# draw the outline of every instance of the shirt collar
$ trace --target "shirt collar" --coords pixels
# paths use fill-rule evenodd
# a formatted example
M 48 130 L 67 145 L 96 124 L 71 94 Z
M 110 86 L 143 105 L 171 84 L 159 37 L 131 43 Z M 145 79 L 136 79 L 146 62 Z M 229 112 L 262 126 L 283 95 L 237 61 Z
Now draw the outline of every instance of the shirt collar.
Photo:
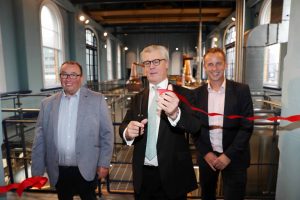
M 69 96 L 72 97 L 79 97 L 80 93 L 80 87 L 77 92 L 73 95 Z M 64 91 L 63 89 L 63 97 L 67 97 L 67 96 Z
M 215 91 L 211 88 L 210 81 L 211 80 L 208 80 L 208 84 L 207 88 L 209 92 L 224 92 L 226 87 L 226 80 L 225 78 L 221 86 L 219 91 Z
M 156 86 L 159 88 L 163 89 L 167 89 L 168 83 L 168 79 L 167 78 L 165 79 L 156 85 L 151 83 L 149 83 L 149 88 L 153 88 L 151 87 Z

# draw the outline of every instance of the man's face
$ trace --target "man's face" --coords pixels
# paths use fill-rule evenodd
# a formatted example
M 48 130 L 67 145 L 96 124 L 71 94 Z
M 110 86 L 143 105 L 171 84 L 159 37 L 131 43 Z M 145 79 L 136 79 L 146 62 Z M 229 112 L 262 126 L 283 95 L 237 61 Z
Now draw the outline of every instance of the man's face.
M 227 66 L 227 65 L 223 56 L 221 53 L 217 52 L 218 53 L 211 53 L 207 54 L 205 58 L 204 63 L 205 70 L 207 74 L 210 81 L 215 82 L 223 82 L 224 80 L 224 72 Z
M 160 51 L 151 51 L 153 52 L 146 53 L 144 54 L 142 59 L 144 63 L 150 61 L 159 60 L 161 61 L 155 62 L 151 62 L 149 66 L 145 66 L 146 72 L 147 77 L 149 82 L 153 84 L 157 84 L 167 78 L 168 62 L 168 61 L 164 59 L 162 55 L 161 56 Z M 156 67 L 155 64 L 158 64 Z
M 80 72 L 80 67 L 75 64 L 69 64 L 65 63 L 61 68 L 60 73 L 61 74 L 60 77 L 61 84 L 63 88 L 66 95 L 74 95 L 79 89 L 80 88 L 83 81 L 83 78 Z M 63 78 L 63 75 L 67 75 L 67 77 Z M 81 76 L 78 76 L 79 75 Z

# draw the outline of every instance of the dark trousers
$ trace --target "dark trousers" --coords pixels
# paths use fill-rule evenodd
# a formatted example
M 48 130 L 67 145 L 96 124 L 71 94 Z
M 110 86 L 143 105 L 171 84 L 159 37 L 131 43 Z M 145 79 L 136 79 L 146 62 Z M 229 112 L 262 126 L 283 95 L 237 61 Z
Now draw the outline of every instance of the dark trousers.
M 82 176 L 79 171 L 78 167 L 66 167 L 60 166 L 59 169 L 59 176 L 58 181 L 56 185 L 56 188 L 59 200 L 73 200 L 73 196 L 78 194 L 82 200 L 96 200 L 96 195 L 95 190 L 97 186 L 97 178 L 96 178 L 92 181 L 86 181 Z
M 216 200 L 216 192 L 218 177 L 221 171 L 222 177 L 224 200 L 244 200 L 247 178 L 247 169 L 245 168 L 228 169 L 213 171 L 208 164 L 204 161 L 206 163 L 202 163 L 199 167 L 200 173 L 200 182 L 202 195 L 202 199 L 205 200 Z
M 166 194 L 163 189 L 159 173 L 159 171 L 158 167 L 154 167 L 144 166 L 143 169 L 143 179 L 140 193 L 139 194 L 135 194 L 135 200 L 186 200 L 186 194 L 182 196 L 175 199 L 171 199 L 166 196 Z

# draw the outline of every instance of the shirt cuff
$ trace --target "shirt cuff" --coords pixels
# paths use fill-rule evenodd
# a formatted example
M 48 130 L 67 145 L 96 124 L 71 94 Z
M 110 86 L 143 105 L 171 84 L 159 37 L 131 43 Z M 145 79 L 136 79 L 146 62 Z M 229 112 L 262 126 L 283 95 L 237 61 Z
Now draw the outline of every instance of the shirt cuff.
M 178 114 L 175 120 L 172 120 L 169 116 L 168 119 L 169 121 L 172 126 L 175 127 L 180 119 L 181 115 L 181 111 L 179 107 L 178 108 Z
M 134 140 L 135 139 L 129 140 L 127 140 L 125 136 L 125 135 L 127 128 L 123 131 L 123 138 L 127 145 L 130 146 L 133 144 Z

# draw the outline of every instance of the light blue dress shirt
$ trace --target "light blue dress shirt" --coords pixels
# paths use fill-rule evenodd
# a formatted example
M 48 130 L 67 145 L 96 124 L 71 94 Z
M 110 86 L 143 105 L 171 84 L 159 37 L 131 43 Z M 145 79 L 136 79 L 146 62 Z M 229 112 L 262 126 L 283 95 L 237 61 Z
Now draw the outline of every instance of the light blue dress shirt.
M 59 110 L 58 127 L 58 141 L 59 161 L 59 165 L 62 166 L 77 166 L 76 157 L 75 145 L 76 143 L 76 134 L 77 118 L 79 99 L 80 90 L 78 90 L 75 95 L 69 96 L 67 96 L 64 92 L 61 98 L 60 106 Z

